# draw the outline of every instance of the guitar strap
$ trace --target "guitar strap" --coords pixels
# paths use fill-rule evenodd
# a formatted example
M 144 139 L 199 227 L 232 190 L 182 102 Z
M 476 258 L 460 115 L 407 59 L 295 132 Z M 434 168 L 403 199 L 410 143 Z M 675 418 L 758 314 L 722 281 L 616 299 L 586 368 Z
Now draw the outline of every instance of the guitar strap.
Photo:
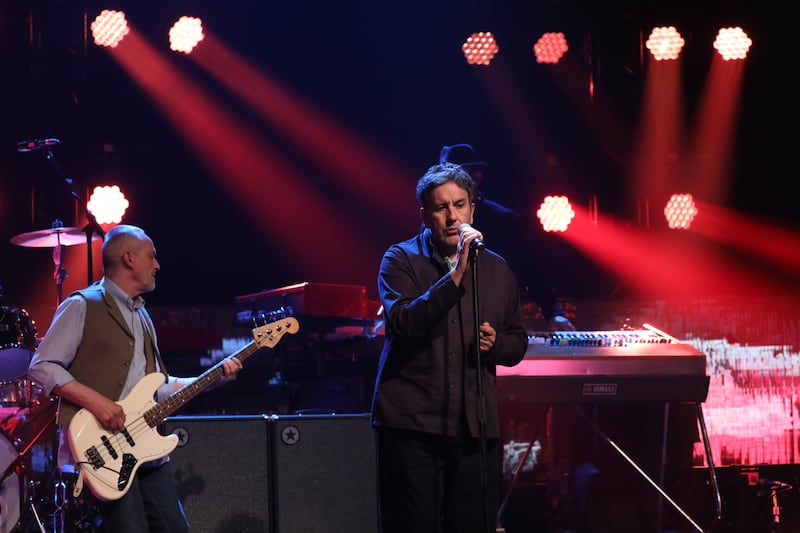
M 140 308 L 136 311 L 140 318 L 143 327 L 145 344 L 144 349 L 146 360 L 146 373 L 148 374 L 153 372 L 160 371 L 166 375 L 167 371 L 156 344 L 156 339 L 153 328 L 152 320 L 144 308 Z M 158 366 L 155 365 L 157 361 Z

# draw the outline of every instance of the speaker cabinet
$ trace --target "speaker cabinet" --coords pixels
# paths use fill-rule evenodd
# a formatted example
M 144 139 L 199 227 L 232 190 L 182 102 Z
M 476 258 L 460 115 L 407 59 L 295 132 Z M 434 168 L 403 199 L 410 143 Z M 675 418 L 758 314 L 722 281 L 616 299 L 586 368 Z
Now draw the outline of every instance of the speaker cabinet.
M 271 490 L 273 498 L 273 533 L 376 533 L 378 529 L 374 434 L 367 414 L 335 415 L 272 415 L 272 442 L 273 473 Z
M 165 433 L 176 433 L 181 441 L 171 455 L 171 468 L 192 533 L 270 533 L 269 457 L 268 450 L 269 420 L 267 416 L 255 415 L 251 416 L 181 416 L 168 418 L 165 422 Z

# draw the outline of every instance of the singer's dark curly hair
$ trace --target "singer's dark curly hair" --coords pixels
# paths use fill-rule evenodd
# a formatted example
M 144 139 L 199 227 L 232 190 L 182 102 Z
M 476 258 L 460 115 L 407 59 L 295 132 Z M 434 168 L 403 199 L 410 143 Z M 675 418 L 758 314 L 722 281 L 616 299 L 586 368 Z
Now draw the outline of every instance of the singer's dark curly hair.
M 451 181 L 455 183 L 460 187 L 468 191 L 470 203 L 474 202 L 473 180 L 469 173 L 467 172 L 458 165 L 446 162 L 431 166 L 419 180 L 416 187 L 416 196 L 421 206 L 425 206 L 433 190 L 441 185 Z

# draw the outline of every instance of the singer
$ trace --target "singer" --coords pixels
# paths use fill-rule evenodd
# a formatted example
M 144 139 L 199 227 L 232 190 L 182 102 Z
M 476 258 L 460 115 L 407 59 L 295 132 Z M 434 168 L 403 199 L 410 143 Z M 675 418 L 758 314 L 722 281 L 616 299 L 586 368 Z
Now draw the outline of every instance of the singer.
M 372 423 L 377 435 L 378 492 L 382 533 L 434 532 L 453 533 L 486 533 L 487 511 L 493 526 L 499 502 L 500 470 L 499 424 L 495 390 L 495 365 L 513 366 L 523 359 L 527 344 L 517 281 L 505 260 L 489 249 L 480 250 L 474 258 L 480 298 L 479 336 L 476 340 L 472 296 L 473 289 L 471 247 L 482 235 L 471 226 L 475 208 L 472 177 L 459 166 L 448 163 L 433 165 L 419 181 L 416 190 L 423 226 L 422 232 L 408 240 L 390 246 L 381 260 L 377 284 L 384 310 L 385 341 L 379 363 L 372 408 Z M 486 464 L 486 488 L 484 492 L 477 401 L 478 371 L 481 375 L 485 408 Z M 481 368 L 475 367 L 476 343 L 479 348 Z
M 538 306 L 547 326 L 554 331 L 574 331 L 576 328 L 566 316 L 564 310 L 558 302 L 558 291 L 550 273 L 550 269 L 543 258 L 542 249 L 546 246 L 534 232 L 529 230 L 518 212 L 486 197 L 479 189 L 489 173 L 489 164 L 479 159 L 473 146 L 469 144 L 442 145 L 439 157 L 440 164 L 446 162 L 456 164 L 469 173 L 473 180 L 474 188 L 473 194 L 476 202 L 476 225 L 494 237 L 491 244 L 494 250 L 499 251 L 515 269 L 515 274 L 523 290 L 523 299 L 528 298 Z

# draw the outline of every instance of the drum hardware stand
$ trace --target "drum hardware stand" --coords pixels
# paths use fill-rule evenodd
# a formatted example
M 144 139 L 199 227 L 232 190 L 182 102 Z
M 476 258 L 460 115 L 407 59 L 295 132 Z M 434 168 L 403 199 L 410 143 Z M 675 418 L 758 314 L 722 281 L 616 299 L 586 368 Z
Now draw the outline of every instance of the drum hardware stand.
M 30 505 L 33 516 L 39 529 L 40 533 L 46 533 L 43 523 L 40 518 L 37 511 L 33 501 L 31 499 Z
M 105 234 L 94 215 L 87 207 L 86 203 L 76 190 L 73 184 L 73 180 L 67 175 L 56 160 L 51 147 L 61 143 L 56 139 L 48 139 L 40 141 L 24 141 L 16 146 L 19 152 L 30 152 L 44 149 L 47 159 L 55 169 L 58 175 L 62 177 L 70 195 L 76 200 L 81 212 L 86 217 L 87 223 L 79 233 L 84 233 L 87 246 L 87 264 L 88 284 L 93 283 L 93 252 L 91 244 L 95 237 L 103 238 Z M 61 270 L 60 265 L 60 245 L 77 244 L 77 242 L 61 242 L 59 229 L 55 226 L 50 230 L 19 235 L 12 239 L 12 243 L 24 246 L 43 246 L 40 239 L 37 245 L 33 243 L 40 237 L 57 233 L 59 238 L 55 246 L 54 257 L 56 264 L 56 270 L 55 277 L 57 281 L 63 280 L 66 272 Z M 68 235 L 75 235 L 71 228 L 64 228 L 65 232 L 69 229 Z M 56 223 L 61 223 L 57 219 Z
M 74 198 L 79 205 L 88 222 L 84 229 L 86 235 L 87 247 L 87 263 L 88 285 L 93 282 L 92 242 L 94 232 L 102 239 L 105 233 L 98 223 L 95 217 L 87 207 L 85 202 L 74 188 L 73 181 L 63 170 L 56 160 L 50 145 L 46 145 L 46 159 L 50 161 L 57 172 L 63 179 L 69 191 L 70 196 Z
M 67 270 L 63 267 L 63 263 L 62 259 L 65 246 L 60 241 L 60 234 L 57 234 L 57 242 L 53 249 L 52 255 L 54 264 L 55 265 L 54 278 L 56 282 L 57 294 L 57 304 L 60 304 L 62 300 L 62 288 L 64 279 L 69 275 Z M 52 225 L 53 229 L 63 228 L 63 222 L 57 218 Z
M 67 487 L 60 475 L 59 478 L 54 485 L 54 490 L 53 501 L 54 505 L 53 520 L 53 528 L 54 533 L 60 533 L 64 532 L 66 512 L 68 503 L 67 496 Z
M 0 478 L 0 486 L 2 486 L 6 479 L 15 472 L 20 480 L 20 490 L 22 494 L 22 483 L 23 477 L 21 473 L 28 466 L 24 464 L 25 454 L 18 454 L 17 458 L 7 467 Z M 40 529 L 40 533 L 46 533 L 33 504 L 32 497 L 29 497 L 34 516 Z M 22 509 L 20 509 L 20 515 L 19 520 L 13 531 L 17 531 L 17 529 L 23 521 Z M 0 515 L 8 511 L 0 506 Z

